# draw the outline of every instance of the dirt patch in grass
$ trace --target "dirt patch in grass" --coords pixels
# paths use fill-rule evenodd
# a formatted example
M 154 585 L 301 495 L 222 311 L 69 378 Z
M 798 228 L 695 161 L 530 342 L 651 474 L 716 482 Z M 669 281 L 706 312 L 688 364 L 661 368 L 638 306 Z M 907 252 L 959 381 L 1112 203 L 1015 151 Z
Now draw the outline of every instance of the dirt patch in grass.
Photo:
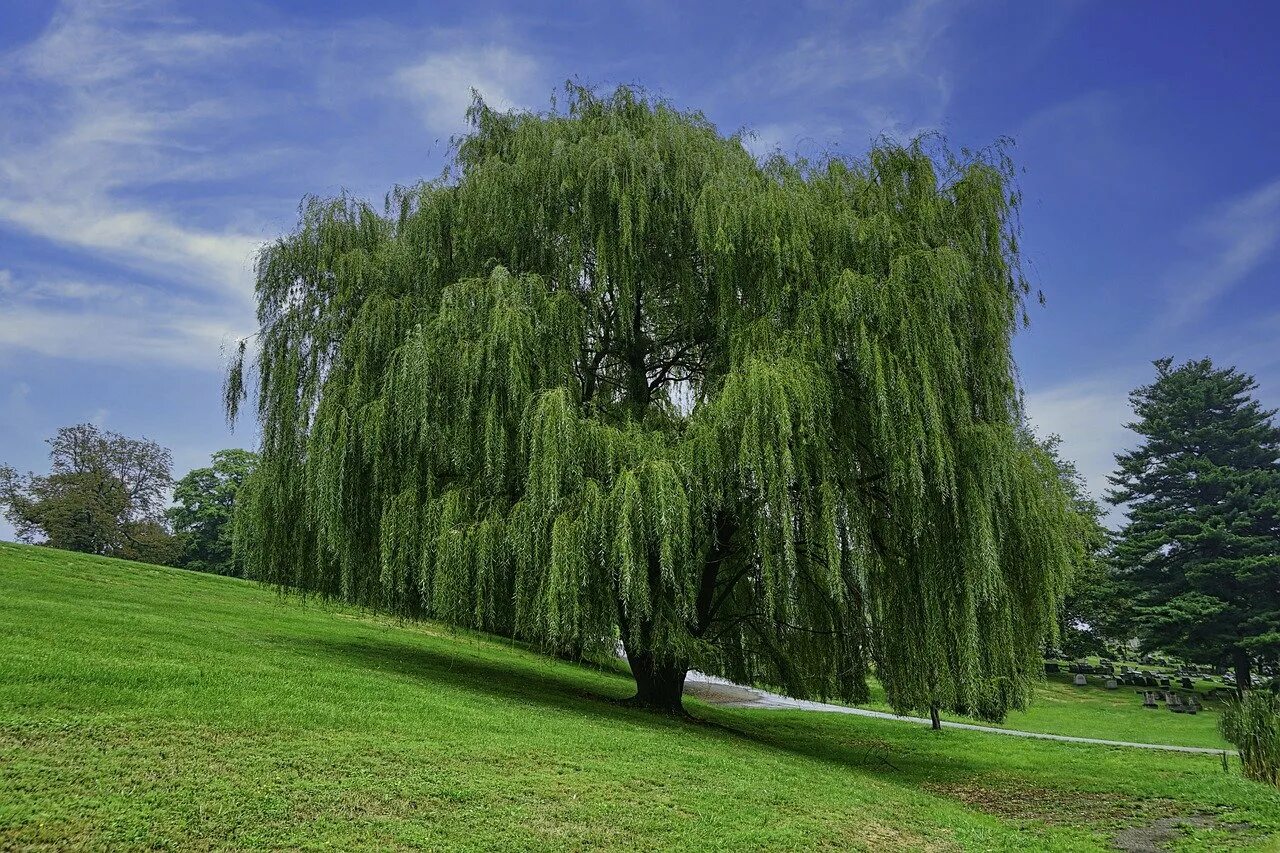
M 1116 835 L 1112 840 L 1114 847 L 1127 853 L 1158 853 L 1172 849 L 1172 843 L 1182 837 L 1184 828 L 1214 831 L 1219 849 L 1231 844 L 1233 837 L 1243 836 L 1252 828 L 1246 823 L 1223 823 L 1212 815 L 1197 814 L 1184 817 L 1170 817 L 1160 818 L 1148 825 L 1128 828 Z
M 1188 805 L 1175 800 L 1159 798 L 1132 798 L 1110 793 L 1058 790 L 1029 785 L 992 786 L 970 781 L 954 783 L 932 783 L 924 786 L 930 791 L 960 800 L 970 807 L 1002 818 L 1023 821 L 1037 821 L 1057 825 L 1077 825 L 1083 820 L 1111 825 L 1131 826 L 1162 818 L 1182 816 L 1187 813 Z
M 1232 841 L 1242 841 L 1252 828 L 1249 823 L 1224 821 L 1217 816 L 1197 809 L 1189 804 L 1166 798 L 1133 798 L 1115 794 L 1081 791 L 1064 791 L 1024 785 L 994 786 L 971 783 L 938 783 L 924 786 L 933 792 L 957 799 L 974 809 L 1017 822 L 1039 822 L 1061 826 L 1087 825 L 1091 829 L 1115 832 L 1110 839 L 1114 848 L 1129 853 L 1157 853 L 1168 850 L 1189 829 L 1212 834 L 1219 848 L 1233 846 Z

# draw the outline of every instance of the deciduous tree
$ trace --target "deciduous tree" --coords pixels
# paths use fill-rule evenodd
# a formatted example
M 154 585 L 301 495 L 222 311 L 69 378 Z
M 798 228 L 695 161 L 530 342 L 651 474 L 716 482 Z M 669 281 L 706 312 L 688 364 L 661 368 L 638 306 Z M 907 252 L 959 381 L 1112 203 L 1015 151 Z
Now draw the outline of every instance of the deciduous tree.
M 174 505 L 167 514 L 182 545 L 181 565 L 186 568 L 226 575 L 243 576 L 243 568 L 233 557 L 233 518 L 239 489 L 256 464 L 258 455 L 248 450 L 233 448 L 214 452 L 210 466 L 194 469 L 177 481 L 174 490 Z
M 1073 657 L 1095 654 L 1107 655 L 1107 643 L 1128 639 L 1125 633 L 1129 604 L 1108 560 L 1109 534 L 1102 521 L 1102 508 L 1089 492 L 1087 484 L 1073 461 L 1062 455 L 1060 435 L 1051 435 L 1036 444 L 1051 459 L 1072 507 L 1077 530 L 1073 537 L 1078 546 L 1067 594 L 1063 601 L 1060 617 L 1059 645 L 1066 654 Z
M 643 706 L 675 712 L 688 668 L 768 684 L 794 695 L 863 699 L 872 662 L 896 709 L 939 707 L 995 718 L 1025 702 L 1040 672 L 1040 647 L 1054 623 L 1071 559 L 1072 514 L 1051 462 L 1018 441 L 1019 405 L 1010 345 L 1027 289 L 1019 270 L 1011 167 L 999 150 L 951 155 L 923 144 L 878 144 L 862 160 L 757 161 L 736 137 L 722 137 L 707 120 L 625 88 L 605 97 L 571 86 L 566 109 L 543 114 L 499 113 L 477 101 L 451 171 L 439 180 L 391 193 L 385 214 L 351 198 L 307 201 L 297 230 L 266 248 L 258 261 L 256 358 L 234 364 L 226 384 L 230 414 L 252 388 L 262 426 L 261 465 L 246 484 L 238 534 L 252 576 L 369 606 L 530 638 L 556 651 L 609 653 L 621 638 Z
M 163 509 L 171 479 L 171 451 L 148 439 L 132 439 L 85 423 L 63 428 L 49 440 L 51 467 L 49 475 L 19 475 L 11 468 L 0 469 L 0 502 L 6 506 L 6 514 L 21 539 L 59 548 L 161 563 L 170 562 L 176 554 L 168 532 L 163 525 Z

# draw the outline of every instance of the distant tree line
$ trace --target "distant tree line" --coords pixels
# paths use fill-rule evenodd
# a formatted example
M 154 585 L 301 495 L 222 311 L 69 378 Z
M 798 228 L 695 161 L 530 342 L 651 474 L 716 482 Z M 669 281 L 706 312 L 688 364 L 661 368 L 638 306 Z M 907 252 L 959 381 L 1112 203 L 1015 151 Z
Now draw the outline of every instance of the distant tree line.
M 231 523 L 238 489 L 255 464 L 257 454 L 237 448 L 216 452 L 209 467 L 194 469 L 175 483 L 172 478 L 172 451 L 147 438 L 135 439 L 87 423 L 60 428 L 50 440 L 50 470 L 46 475 L 20 474 L 12 466 L 0 465 L 0 505 L 20 540 L 62 549 L 243 577 L 243 566 L 233 558 Z M 168 506 L 172 486 L 174 506 Z

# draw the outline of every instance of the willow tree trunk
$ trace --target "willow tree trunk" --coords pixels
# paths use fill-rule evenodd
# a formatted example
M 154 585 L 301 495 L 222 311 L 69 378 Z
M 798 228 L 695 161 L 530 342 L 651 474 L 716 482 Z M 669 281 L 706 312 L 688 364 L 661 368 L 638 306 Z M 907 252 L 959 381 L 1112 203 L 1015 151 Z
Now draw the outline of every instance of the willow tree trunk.
M 683 714 L 682 700 L 683 689 L 688 669 L 687 663 L 669 658 L 658 658 L 652 651 L 634 651 L 627 647 L 627 658 L 638 690 L 630 703 L 647 710 L 676 715 Z

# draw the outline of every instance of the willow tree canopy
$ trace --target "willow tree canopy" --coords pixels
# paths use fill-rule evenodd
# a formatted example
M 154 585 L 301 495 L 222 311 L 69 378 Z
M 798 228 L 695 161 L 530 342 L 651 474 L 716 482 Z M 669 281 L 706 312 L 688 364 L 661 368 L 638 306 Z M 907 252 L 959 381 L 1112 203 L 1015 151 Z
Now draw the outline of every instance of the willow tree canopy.
M 922 145 L 878 144 L 861 161 L 758 159 L 702 118 L 623 87 L 607 97 L 571 87 L 567 107 L 542 114 L 496 112 L 477 101 L 451 170 L 439 180 L 391 193 L 384 214 L 350 197 L 305 202 L 297 230 L 264 249 L 258 264 L 256 370 L 244 371 L 244 347 L 227 384 L 231 417 L 253 383 L 262 432 L 262 462 L 241 503 L 238 540 L 254 576 L 374 608 L 528 638 L 557 651 L 591 655 L 623 642 L 645 706 L 676 709 L 687 668 L 773 685 L 793 695 L 863 699 L 871 664 L 896 709 L 938 706 L 995 718 L 1025 703 L 1072 559 L 1071 524 L 1051 462 L 1018 436 L 1019 404 L 1010 346 L 1027 289 L 1019 271 L 1009 164 L 1002 154 L 931 155 Z

